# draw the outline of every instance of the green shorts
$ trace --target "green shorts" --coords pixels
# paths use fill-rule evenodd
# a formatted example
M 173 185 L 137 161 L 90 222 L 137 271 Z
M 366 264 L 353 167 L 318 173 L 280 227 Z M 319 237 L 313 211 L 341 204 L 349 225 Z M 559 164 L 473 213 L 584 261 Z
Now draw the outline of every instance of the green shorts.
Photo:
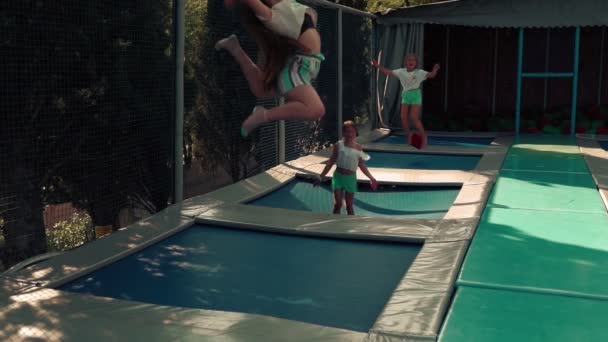
M 413 89 L 406 91 L 402 92 L 401 96 L 402 100 L 401 103 L 404 104 L 417 105 L 421 105 L 422 103 L 422 94 L 420 89 Z
M 333 191 L 342 189 L 346 192 L 353 193 L 357 192 L 357 182 L 356 173 L 349 175 L 345 175 L 338 172 L 334 172 L 332 179 L 332 187 Z
M 289 58 L 286 65 L 280 72 L 278 76 L 278 89 L 281 94 L 285 94 L 296 87 L 303 85 L 311 85 L 313 80 L 317 77 L 322 62 L 325 58 L 323 54 L 311 54 L 297 53 Z

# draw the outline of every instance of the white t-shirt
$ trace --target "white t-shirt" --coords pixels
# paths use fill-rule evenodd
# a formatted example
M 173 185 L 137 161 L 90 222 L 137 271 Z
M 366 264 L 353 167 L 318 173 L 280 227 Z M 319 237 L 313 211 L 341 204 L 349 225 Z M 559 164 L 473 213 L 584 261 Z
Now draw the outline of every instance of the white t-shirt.
M 336 162 L 336 166 L 345 169 L 353 171 L 357 170 L 360 158 L 365 161 L 370 159 L 370 156 L 366 153 L 360 150 L 344 145 L 344 141 L 340 140 L 337 144 L 338 144 L 338 154 Z
M 301 29 L 304 19 L 305 14 L 309 14 L 316 26 L 317 19 L 317 15 L 316 11 L 309 7 L 298 3 L 294 0 L 282 0 L 271 7 L 272 15 L 271 19 L 266 21 L 261 18 L 260 19 L 266 27 L 275 33 L 288 38 L 295 40 L 299 38 Z
M 400 80 L 404 92 L 409 90 L 418 89 L 423 81 L 426 79 L 428 72 L 421 69 L 416 69 L 410 72 L 405 68 L 398 69 L 392 70 L 393 74 Z

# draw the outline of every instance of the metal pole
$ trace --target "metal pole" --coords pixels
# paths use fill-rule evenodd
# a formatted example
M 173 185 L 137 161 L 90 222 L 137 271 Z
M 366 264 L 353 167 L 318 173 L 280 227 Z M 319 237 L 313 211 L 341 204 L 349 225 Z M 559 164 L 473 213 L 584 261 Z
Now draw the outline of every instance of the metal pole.
M 279 140 L 278 145 L 279 149 L 278 154 L 279 152 L 279 164 L 281 164 L 285 163 L 286 150 L 285 147 L 285 121 L 281 119 L 278 123 L 278 138 Z
M 549 73 L 550 51 L 550 28 L 547 28 L 547 39 L 545 53 L 545 73 L 547 74 Z M 544 82 L 544 88 L 543 109 L 543 113 L 546 112 L 547 107 L 548 89 L 548 83 L 549 79 L 545 77 Z
M 343 13 L 341 8 L 338 8 L 338 17 L 337 38 L 338 42 L 337 51 L 337 57 L 338 61 L 337 70 L 338 85 L 337 100 L 337 113 L 338 139 L 342 138 L 343 107 Z
M 598 107 L 601 103 L 602 87 L 603 80 L 604 67 L 604 54 L 605 38 L 606 26 L 602 27 L 602 33 L 600 47 L 600 53 L 599 74 L 599 79 L 598 90 L 597 103 Z
M 572 96 L 572 104 L 571 115 L 570 132 L 571 136 L 575 136 L 576 116 L 577 103 L 578 87 L 578 81 L 579 61 L 580 39 L 580 27 L 577 27 L 575 33 L 574 59 L 573 73 Z
M 184 0 L 175 0 L 175 14 L 176 56 L 175 85 L 175 126 L 174 159 L 174 204 L 183 201 L 183 133 L 184 111 L 184 44 L 185 40 L 184 35 L 184 28 L 185 24 L 184 17 Z
M 278 158 L 279 164 L 281 164 L 285 163 L 286 159 L 286 143 L 285 139 L 286 135 L 286 125 L 285 120 L 280 120 L 278 123 Z M 279 106 L 283 105 L 285 102 L 285 100 L 282 96 L 279 100 Z
M 374 76 L 374 69 L 372 68 L 370 72 L 370 99 L 372 99 L 371 103 L 370 112 L 374 119 L 372 123 L 372 129 L 377 128 L 379 125 L 377 105 L 376 107 L 375 103 L 377 100 L 376 96 L 377 88 L 376 79 Z M 376 23 L 372 20 L 371 43 L 370 49 L 372 58 L 376 58 L 374 57 L 377 56 L 377 27 Z
M 522 78 L 523 51 L 524 35 L 524 27 L 519 29 L 518 54 L 517 77 L 516 104 L 516 109 L 515 128 L 516 136 L 519 137 L 520 125 L 521 104 Z
M 328 8 L 334 9 L 338 9 L 350 14 L 361 16 L 373 19 L 377 19 L 376 15 L 371 13 L 359 10 L 332 2 L 324 0 L 297 0 L 304 4 L 317 5 Z
M 443 100 L 444 106 L 444 113 L 448 113 L 448 78 L 449 72 L 448 74 L 449 64 L 449 46 L 450 30 L 449 26 L 446 26 L 446 49 L 445 58 L 444 77 L 445 81 L 444 82 L 445 86 L 444 87 L 444 102 Z
M 493 117 L 496 113 L 496 101 L 497 79 L 497 75 L 498 53 L 498 40 L 499 32 L 497 28 L 496 27 L 495 32 L 494 56 L 493 75 L 492 98 L 492 106 L 491 113 Z

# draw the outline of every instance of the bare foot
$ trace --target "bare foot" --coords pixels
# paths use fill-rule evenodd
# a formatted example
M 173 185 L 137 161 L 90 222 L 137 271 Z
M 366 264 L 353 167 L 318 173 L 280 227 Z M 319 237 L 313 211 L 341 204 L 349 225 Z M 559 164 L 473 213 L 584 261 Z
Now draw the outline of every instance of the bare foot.
M 235 53 L 234 52 L 240 45 L 238 39 L 236 35 L 231 35 L 218 41 L 215 45 L 215 49 L 218 50 L 224 49 L 231 53 Z
M 262 106 L 255 106 L 252 112 L 249 116 L 243 123 L 241 129 L 241 136 L 246 137 L 254 130 L 260 125 L 267 122 L 266 113 L 266 108 Z

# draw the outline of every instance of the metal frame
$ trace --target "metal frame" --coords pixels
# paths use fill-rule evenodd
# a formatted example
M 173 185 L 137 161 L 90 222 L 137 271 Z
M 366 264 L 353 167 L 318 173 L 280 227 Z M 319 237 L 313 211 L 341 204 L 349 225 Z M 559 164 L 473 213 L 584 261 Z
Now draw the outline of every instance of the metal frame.
M 173 202 L 176 203 L 183 201 L 183 138 L 184 116 L 184 71 L 185 39 L 184 35 L 185 29 L 185 4 L 184 0 L 174 0 L 175 12 L 175 45 L 176 49 L 175 62 L 175 111 L 174 162 L 173 166 L 174 170 L 174 195 Z
M 576 27 L 575 32 L 575 38 L 573 51 L 574 55 L 573 71 L 569 73 L 554 73 L 550 72 L 534 73 L 522 73 L 524 46 L 523 48 L 524 38 L 524 32 L 525 28 L 519 28 L 518 54 L 517 77 L 516 111 L 516 118 L 515 131 L 517 137 L 520 133 L 521 115 L 521 100 L 522 82 L 523 78 L 572 78 L 572 101 L 571 108 L 570 131 L 571 136 L 575 136 L 576 126 L 576 112 L 578 89 L 579 58 L 580 52 L 580 27 Z
M 337 51 L 338 62 L 337 69 L 337 74 L 338 88 L 337 95 L 338 99 L 337 108 L 337 120 L 338 138 L 341 139 L 342 138 L 343 106 L 343 9 L 338 8 L 337 17 Z

